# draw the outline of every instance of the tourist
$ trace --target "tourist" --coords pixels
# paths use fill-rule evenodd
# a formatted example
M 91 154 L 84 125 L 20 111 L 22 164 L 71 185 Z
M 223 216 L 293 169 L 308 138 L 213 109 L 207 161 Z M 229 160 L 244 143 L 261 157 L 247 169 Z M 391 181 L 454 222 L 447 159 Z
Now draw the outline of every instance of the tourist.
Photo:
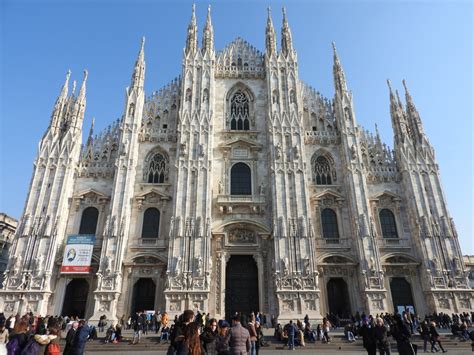
M 216 348 L 216 344 L 218 332 L 217 327 L 217 320 L 213 318 L 209 320 L 208 325 L 204 330 L 200 337 L 201 337 L 202 344 L 203 350 L 203 354 L 212 355 L 216 355 L 217 353 Z
M 375 337 L 374 333 L 374 329 L 369 321 L 368 317 L 364 316 L 362 319 L 362 325 L 359 330 L 359 335 L 362 336 L 363 342 L 363 346 L 366 350 L 368 354 L 369 355 L 376 355 L 377 349 Z
M 394 318 L 394 321 L 391 327 L 391 333 L 393 337 L 397 343 L 397 349 L 400 355 L 412 355 L 416 354 L 416 345 L 412 344 L 410 340 L 411 336 L 410 330 L 406 324 L 404 324 L 400 315 L 396 314 Z
M 255 328 L 257 336 L 256 347 L 256 355 L 258 355 L 260 347 L 265 346 L 264 339 L 264 337 L 262 329 L 260 322 L 256 321 L 255 324 Z
M 329 330 L 330 332 L 331 325 L 330 321 L 326 318 L 323 318 L 322 330 L 323 332 L 323 342 L 329 343 L 330 341 Z
M 427 352 L 427 345 L 429 341 L 430 343 L 430 332 L 428 324 L 428 323 L 426 320 L 421 323 L 419 328 L 418 331 L 419 332 L 424 344 L 424 352 Z
M 102 315 L 99 319 L 98 326 L 99 332 L 104 332 L 104 329 L 107 324 L 106 317 L 106 315 Z
M 390 355 L 390 344 L 388 340 L 388 331 L 382 319 L 383 318 L 377 317 L 376 320 L 376 324 L 374 330 L 374 334 L 376 342 L 376 345 L 379 350 L 379 355 Z
M 438 344 L 443 353 L 447 352 L 448 351 L 444 349 L 441 343 L 441 338 L 439 334 L 436 329 L 436 323 L 433 321 L 432 321 L 429 328 L 431 341 L 431 351 L 438 351 L 440 350 L 436 348 L 436 343 Z
M 8 342 L 6 346 L 9 355 L 20 355 L 23 349 L 26 345 L 28 341 L 29 337 L 28 328 L 29 330 L 29 324 L 27 320 L 22 319 L 18 321 L 16 319 L 14 322 L 14 327 L 10 333 Z
M 255 315 L 251 314 L 250 319 L 247 325 L 247 330 L 249 331 L 250 339 L 251 344 L 250 355 L 255 355 L 256 353 L 256 347 L 257 335 L 255 327 L 255 323 L 256 319 L 255 320 Z
M 251 348 L 250 337 L 249 331 L 241 325 L 240 316 L 237 314 L 232 317 L 232 327 L 230 330 L 230 337 L 229 341 L 230 349 L 230 355 L 243 355 L 248 354 Z
M 288 324 L 285 327 L 287 332 L 288 338 L 288 346 L 289 350 L 295 350 L 295 335 L 297 330 L 291 319 Z
M 79 323 L 78 328 L 75 334 L 72 349 L 73 350 L 69 353 L 72 355 L 83 355 L 84 353 L 85 347 L 87 340 L 89 337 L 90 330 L 88 325 L 86 324 L 85 320 L 80 320 Z
M 78 329 L 79 323 L 75 321 L 74 320 L 71 327 L 67 333 L 65 341 L 66 342 L 64 350 L 63 355 L 68 355 L 72 354 L 73 343 L 77 329 Z
M 49 327 L 49 337 L 48 335 L 49 340 L 48 344 L 46 346 L 44 353 L 46 355 L 61 355 L 61 351 L 59 342 L 60 338 L 60 329 L 55 327 L 51 327 L 50 329 Z
M 185 332 L 187 327 L 194 319 L 194 312 L 191 310 L 185 310 L 183 314 L 178 318 L 176 315 L 174 326 L 170 336 L 170 341 L 171 343 L 167 352 L 172 354 L 177 350 L 182 348 L 182 344 L 185 339 Z
M 194 322 L 187 325 L 184 330 L 184 341 L 182 341 L 177 349 L 177 355 L 200 355 L 203 353 L 201 348 L 200 333 L 200 323 Z
M 132 340 L 132 344 L 138 344 L 140 341 L 144 325 L 142 316 L 140 311 L 137 311 L 133 317 L 132 318 L 132 325 L 134 332 L 133 338 Z
M 218 334 L 216 338 L 216 349 L 217 355 L 229 355 L 230 353 L 229 338 L 230 338 L 229 329 L 229 324 L 228 322 L 224 320 L 220 320 L 218 323 Z

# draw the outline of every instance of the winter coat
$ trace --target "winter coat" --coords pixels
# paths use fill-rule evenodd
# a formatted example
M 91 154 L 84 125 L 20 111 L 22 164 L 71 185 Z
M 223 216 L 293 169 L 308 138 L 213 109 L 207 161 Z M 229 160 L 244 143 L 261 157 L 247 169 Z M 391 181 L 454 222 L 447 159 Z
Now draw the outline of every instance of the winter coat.
M 245 328 L 239 323 L 233 325 L 230 331 L 230 339 L 229 343 L 230 347 L 230 354 L 235 355 L 243 355 L 249 352 L 251 347 L 249 331 Z
M 88 326 L 86 325 L 82 325 L 84 326 L 79 327 L 76 332 L 74 338 L 72 350 L 70 353 L 72 355 L 83 355 L 85 348 L 86 343 L 89 335 L 90 330 Z

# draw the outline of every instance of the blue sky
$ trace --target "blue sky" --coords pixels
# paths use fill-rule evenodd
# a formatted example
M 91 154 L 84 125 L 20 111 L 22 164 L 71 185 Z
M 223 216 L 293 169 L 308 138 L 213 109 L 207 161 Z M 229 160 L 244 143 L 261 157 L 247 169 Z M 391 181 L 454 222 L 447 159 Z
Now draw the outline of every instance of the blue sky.
M 300 78 L 327 96 L 333 96 L 331 41 L 335 40 L 350 89 L 353 91 L 357 121 L 372 131 L 376 122 L 384 141 L 393 147 L 386 79 L 391 78 L 393 88 L 402 89 L 401 80 L 406 79 L 424 124 L 425 130 L 436 152 L 447 201 L 459 233 L 464 254 L 474 254 L 473 227 L 473 70 L 473 3 L 466 1 L 288 1 L 211 1 L 216 48 L 220 49 L 239 35 L 263 51 L 267 5 L 272 6 L 274 23 L 280 40 L 281 6 L 286 5 L 295 47 L 298 53 Z M 128 85 L 142 35 L 146 35 L 146 90 L 148 94 L 158 89 L 181 73 L 182 52 L 192 1 L 67 1 L 43 1 L 3 0 L 0 6 L 1 38 L 0 135 L 0 210 L 17 218 L 21 215 L 27 193 L 38 143 L 48 124 L 52 108 L 68 69 L 72 69 L 72 79 L 82 81 L 82 69 L 88 68 L 87 106 L 84 132 L 88 131 L 92 117 L 96 117 L 96 128 L 100 130 L 123 113 L 124 88 Z M 203 28 L 208 2 L 196 1 L 199 31 Z

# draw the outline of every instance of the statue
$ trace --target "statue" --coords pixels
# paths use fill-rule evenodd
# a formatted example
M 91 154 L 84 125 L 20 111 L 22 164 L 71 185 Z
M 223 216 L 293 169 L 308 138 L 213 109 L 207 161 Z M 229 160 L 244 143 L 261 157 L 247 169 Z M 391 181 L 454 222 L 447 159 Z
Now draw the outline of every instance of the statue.
M 218 193 L 221 194 L 223 193 L 223 185 L 221 180 L 219 180 L 218 185 Z
M 175 269 L 175 275 L 177 275 L 181 274 L 182 262 L 182 258 L 179 256 L 177 259 Z
M 261 183 L 259 189 L 259 191 L 260 195 L 264 195 L 264 185 L 265 184 Z
M 197 265 L 196 269 L 197 273 L 198 276 L 202 276 L 203 272 L 203 260 L 201 256 L 200 255 L 197 259 L 196 263 Z
M 283 274 L 284 276 L 288 276 L 289 274 L 289 262 L 288 257 L 286 257 L 282 259 Z
M 298 147 L 295 145 L 293 148 L 294 156 L 295 160 L 298 160 L 300 156 Z
M 306 275 L 309 275 L 311 271 L 310 263 L 310 259 L 308 256 L 305 260 L 304 258 L 304 269 L 306 273 Z
M 281 143 L 278 143 L 276 147 L 276 159 L 279 160 L 281 158 L 282 154 L 282 150 Z
M 43 268 L 43 255 L 40 253 L 36 258 L 35 260 L 34 267 L 35 274 L 36 276 L 40 275 L 41 272 Z

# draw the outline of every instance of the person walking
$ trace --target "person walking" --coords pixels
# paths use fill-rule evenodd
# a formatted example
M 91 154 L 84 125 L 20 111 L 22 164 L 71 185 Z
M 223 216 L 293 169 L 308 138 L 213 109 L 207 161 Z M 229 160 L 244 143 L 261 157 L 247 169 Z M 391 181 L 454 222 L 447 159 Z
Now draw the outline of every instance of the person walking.
M 78 328 L 75 334 L 72 348 L 71 355 L 83 355 L 84 353 L 86 343 L 89 336 L 90 330 L 89 326 L 86 324 L 85 320 L 81 320 L 80 319 Z
M 66 342 L 64 350 L 63 355 L 71 355 L 72 353 L 73 343 L 77 329 L 78 329 L 79 323 L 75 321 L 76 322 L 73 322 L 71 327 L 68 332 L 66 336 L 65 342 Z
M 441 339 L 439 334 L 436 329 L 436 324 L 433 320 L 430 324 L 429 330 L 430 334 L 431 342 L 431 352 L 434 352 L 434 350 L 439 351 L 436 347 L 436 343 L 438 343 L 438 345 L 442 351 L 444 353 L 448 351 L 444 349 L 441 343 Z
M 370 323 L 368 317 L 363 317 L 362 320 L 362 325 L 360 329 L 359 330 L 359 335 L 362 336 L 363 342 L 363 346 L 366 350 L 368 355 L 376 355 L 377 349 L 376 341 L 375 338 L 374 329 Z
M 218 332 L 217 327 L 217 320 L 213 318 L 209 320 L 208 325 L 205 329 L 203 333 L 201 335 L 201 339 L 203 347 L 203 354 L 210 355 L 217 355 L 216 345 Z
M 297 330 L 295 325 L 291 319 L 289 323 L 287 326 L 288 344 L 289 351 L 290 350 L 295 350 L 295 338 L 296 332 Z
M 230 353 L 229 339 L 230 337 L 229 330 L 229 326 L 228 322 L 224 320 L 220 320 L 218 323 L 218 334 L 216 338 L 216 349 L 217 355 L 229 355 Z
M 330 321 L 326 318 L 323 318 L 322 331 L 323 329 L 323 342 L 329 343 L 330 341 L 329 330 L 330 332 L 331 325 Z
M 426 320 L 421 323 L 418 332 L 419 330 L 420 335 L 423 340 L 424 350 L 424 352 L 427 352 L 427 345 L 429 341 L 430 343 L 430 332 L 428 324 L 428 323 Z
M 256 347 L 257 335 L 255 325 L 256 319 L 255 315 L 252 314 L 250 317 L 250 320 L 247 325 L 247 328 L 249 332 L 251 345 L 250 354 L 251 355 L 256 355 Z
M 240 316 L 237 314 L 232 317 L 232 327 L 230 331 L 230 336 L 229 340 L 230 352 L 231 355 L 247 355 L 251 348 L 250 335 L 248 330 L 242 326 L 240 320 Z
M 390 344 L 388 340 L 388 331 L 385 325 L 384 324 L 383 319 L 377 316 L 376 320 L 376 324 L 374 329 L 374 333 L 377 349 L 378 347 L 379 353 L 381 355 L 390 355 Z

